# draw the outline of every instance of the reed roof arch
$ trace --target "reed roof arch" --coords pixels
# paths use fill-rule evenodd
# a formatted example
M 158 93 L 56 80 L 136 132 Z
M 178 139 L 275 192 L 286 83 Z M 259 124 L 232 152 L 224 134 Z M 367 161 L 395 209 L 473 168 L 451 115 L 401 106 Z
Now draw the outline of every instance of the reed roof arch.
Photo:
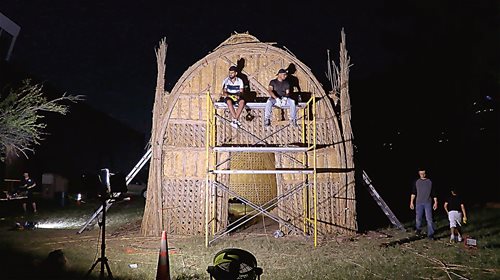
M 308 79 L 317 98 L 329 98 L 321 83 L 317 79 L 308 66 L 307 66 L 293 54 L 287 50 L 278 47 L 273 43 L 260 42 L 256 37 L 247 33 L 237 33 L 228 38 L 207 55 L 188 68 L 178 80 L 168 95 L 168 105 L 160 121 L 161 125 L 161 130 L 160 135 L 164 135 L 173 109 L 176 101 L 183 92 L 183 89 L 188 82 L 195 77 L 202 71 L 204 67 L 214 61 L 219 60 L 227 64 L 227 68 L 236 64 L 236 61 L 230 61 L 226 58 L 235 55 L 243 57 L 258 54 L 265 54 L 279 56 L 284 60 L 295 65 L 297 72 L 302 72 Z M 340 136 L 338 123 L 333 121 L 336 129 L 333 131 L 335 142 L 341 141 Z M 206 90 L 210 90 L 213 94 L 219 90 L 219 84 L 222 80 L 214 84 L 207 85 Z M 335 111 L 331 102 L 325 102 L 329 115 L 334 119 Z M 252 82 L 252 75 L 248 78 Z M 261 89 L 261 95 L 263 90 Z

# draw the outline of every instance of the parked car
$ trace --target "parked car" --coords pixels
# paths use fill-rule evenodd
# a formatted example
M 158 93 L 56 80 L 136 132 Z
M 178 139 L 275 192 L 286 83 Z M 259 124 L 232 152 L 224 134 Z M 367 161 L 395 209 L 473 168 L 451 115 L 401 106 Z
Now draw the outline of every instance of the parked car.
M 127 193 L 131 195 L 142 196 L 142 197 L 146 198 L 147 190 L 147 183 L 144 182 L 139 179 L 135 178 L 128 184 L 127 189 Z

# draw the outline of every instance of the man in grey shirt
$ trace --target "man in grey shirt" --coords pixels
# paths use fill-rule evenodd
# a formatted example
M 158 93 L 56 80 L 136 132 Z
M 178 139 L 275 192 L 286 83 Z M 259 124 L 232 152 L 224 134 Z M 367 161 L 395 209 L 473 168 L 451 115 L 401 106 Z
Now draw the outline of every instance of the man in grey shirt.
M 290 124 L 294 127 L 298 127 L 296 117 L 297 112 L 296 103 L 294 99 L 290 98 L 290 84 L 286 79 L 287 75 L 287 71 L 284 69 L 280 69 L 277 74 L 277 78 L 270 81 L 268 88 L 268 93 L 269 97 L 266 103 L 264 121 L 264 126 L 267 127 L 271 124 L 272 107 L 276 105 L 280 107 L 288 104 L 290 108 Z
M 427 225 L 427 235 L 429 239 L 434 239 L 434 231 L 432 214 L 432 210 L 436 210 L 438 206 L 437 197 L 434 189 L 432 185 L 432 181 L 426 177 L 426 173 L 425 169 L 420 168 L 418 172 L 420 178 L 416 180 L 416 181 L 412 189 L 410 200 L 410 209 L 416 209 L 416 230 L 417 234 L 420 234 L 422 225 L 422 216 L 425 214 Z

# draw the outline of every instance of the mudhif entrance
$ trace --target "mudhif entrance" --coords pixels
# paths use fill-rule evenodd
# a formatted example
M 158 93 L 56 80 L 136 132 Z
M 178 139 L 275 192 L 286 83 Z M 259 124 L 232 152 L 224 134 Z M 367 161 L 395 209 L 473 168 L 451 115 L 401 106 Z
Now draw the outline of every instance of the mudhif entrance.
M 152 150 L 146 206 L 141 230 L 144 235 L 159 235 L 163 229 L 171 234 L 204 235 L 207 246 L 234 232 L 246 230 L 277 235 L 284 238 L 290 235 L 306 236 L 316 244 L 321 237 L 333 234 L 354 234 L 357 229 L 355 204 L 356 200 L 349 110 L 335 110 L 337 102 L 349 107 L 348 88 L 348 61 L 345 45 L 341 46 L 340 70 L 334 79 L 336 86 L 334 91 L 326 92 L 309 68 L 291 53 L 272 44 L 261 42 L 252 35 L 246 33 L 233 35 L 185 71 L 170 92 L 165 92 L 166 44 L 163 40 L 157 51 L 158 69 L 157 86 L 153 113 Z M 221 97 L 223 82 L 233 68 L 244 84 L 243 98 L 247 102 L 237 125 L 226 103 Z M 269 81 L 285 76 L 289 86 L 289 96 L 269 105 Z M 241 104 L 234 104 L 236 110 Z

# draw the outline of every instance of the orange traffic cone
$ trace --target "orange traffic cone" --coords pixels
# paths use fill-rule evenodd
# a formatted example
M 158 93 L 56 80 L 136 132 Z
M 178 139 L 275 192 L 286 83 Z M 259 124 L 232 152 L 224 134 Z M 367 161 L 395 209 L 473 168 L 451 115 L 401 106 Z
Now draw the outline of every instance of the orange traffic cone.
M 169 262 L 167 244 L 167 240 L 166 233 L 164 230 L 162 233 L 161 246 L 159 256 L 156 280 L 170 280 Z

